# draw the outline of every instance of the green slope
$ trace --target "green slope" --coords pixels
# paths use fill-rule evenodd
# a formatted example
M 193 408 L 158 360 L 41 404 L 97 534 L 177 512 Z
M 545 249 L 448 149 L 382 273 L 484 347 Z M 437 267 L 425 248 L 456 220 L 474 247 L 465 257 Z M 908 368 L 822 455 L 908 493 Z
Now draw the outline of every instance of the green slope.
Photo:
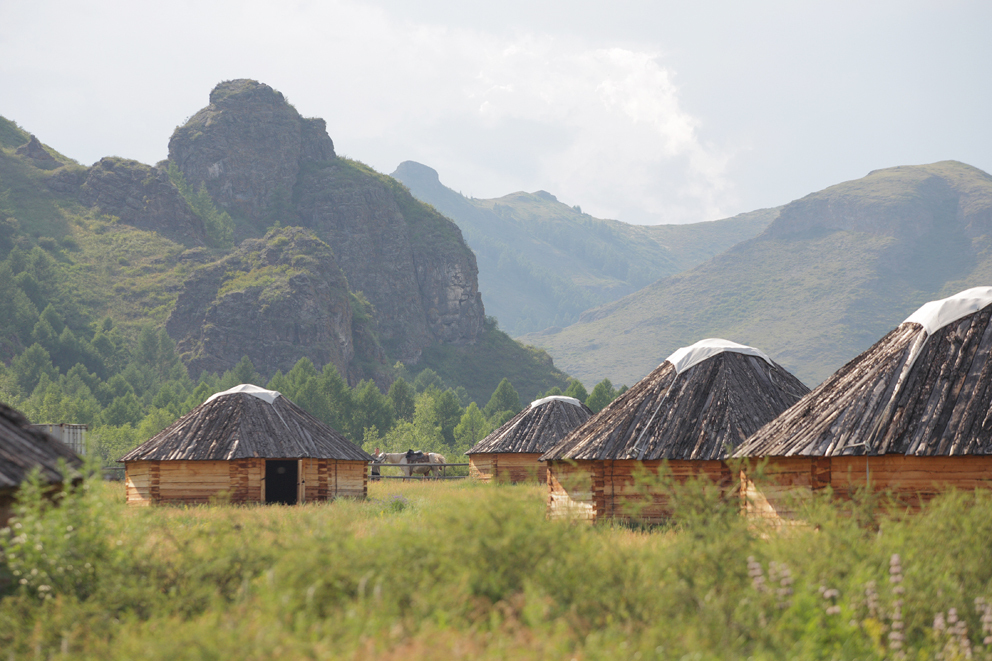
M 950 161 L 922 166 L 907 166 L 876 171 L 861 179 L 837 185 L 788 204 L 765 232 L 688 271 L 662 280 L 616 302 L 585 312 L 580 322 L 562 330 L 523 336 L 523 341 L 547 348 L 560 367 L 587 383 L 607 377 L 615 382 L 634 383 L 677 348 L 706 337 L 718 336 L 760 347 L 812 387 L 874 342 L 923 303 L 974 286 L 992 284 L 992 176 L 964 164 Z
M 189 249 L 154 232 L 132 227 L 81 204 L 75 194 L 55 191 L 47 183 L 70 168 L 85 174 L 86 169 L 45 146 L 58 163 L 42 166 L 16 151 L 29 140 L 29 134 L 10 121 L 0 117 L 0 268 L 13 267 L 0 285 L 0 315 L 0 372 L 35 341 L 34 327 L 49 303 L 80 341 L 89 342 L 99 334 L 100 319 L 113 319 L 115 332 L 132 343 L 146 326 L 161 328 L 166 322 L 189 275 L 205 264 L 217 262 L 236 249 Z M 427 351 L 412 373 L 431 367 L 440 373 L 451 386 L 463 386 L 483 404 L 503 377 L 514 374 L 526 392 L 566 384 L 567 376 L 555 368 L 546 352 L 519 345 L 497 328 L 488 328 L 478 344 Z M 457 230 L 428 207 L 410 197 L 402 184 L 344 159 L 340 166 L 360 177 L 374 176 L 388 184 L 404 214 L 409 217 L 414 242 L 431 242 L 445 249 L 458 239 Z M 387 373 L 397 358 L 386 353 L 382 366 Z
M 560 202 L 548 192 L 516 193 L 490 200 L 468 199 L 440 183 L 436 170 L 408 160 L 391 175 L 407 185 L 415 197 L 432 205 L 459 225 L 469 245 L 476 254 L 479 268 L 479 284 L 489 314 L 498 318 L 502 328 L 515 335 L 574 323 L 585 309 L 621 298 L 658 279 L 691 268 L 739 242 L 757 235 L 778 215 L 778 209 L 763 210 L 720 221 L 682 225 L 641 226 L 595 218 Z

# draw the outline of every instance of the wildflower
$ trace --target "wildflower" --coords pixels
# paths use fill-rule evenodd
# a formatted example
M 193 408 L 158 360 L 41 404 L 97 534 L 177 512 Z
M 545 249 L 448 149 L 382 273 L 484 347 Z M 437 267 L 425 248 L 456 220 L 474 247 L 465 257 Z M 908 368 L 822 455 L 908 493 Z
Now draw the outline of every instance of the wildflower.
M 870 617 L 877 619 L 878 615 L 878 594 L 876 590 L 876 585 L 875 581 L 869 581 L 865 586 L 866 603 Z
M 765 591 L 765 581 L 761 564 L 757 562 L 753 556 L 749 556 L 747 565 L 748 567 L 748 574 L 752 579 L 753 585 L 756 590 L 760 592 Z
M 976 608 L 982 615 L 981 619 L 983 638 L 983 645 L 992 645 L 992 604 L 989 604 L 984 598 L 978 597 L 975 600 Z

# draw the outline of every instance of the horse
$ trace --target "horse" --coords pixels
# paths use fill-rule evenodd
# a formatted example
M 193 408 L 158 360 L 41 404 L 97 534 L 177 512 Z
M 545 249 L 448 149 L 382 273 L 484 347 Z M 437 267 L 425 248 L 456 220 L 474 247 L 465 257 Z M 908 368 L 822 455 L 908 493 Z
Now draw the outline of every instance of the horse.
M 374 456 L 376 464 L 372 464 L 372 476 L 380 475 L 379 470 L 381 465 L 387 464 L 400 466 L 404 476 L 409 477 L 414 474 L 435 476 L 439 470 L 431 464 L 438 463 L 446 463 L 441 455 L 410 450 L 404 453 L 384 453 L 377 450 Z M 441 461 L 436 461 L 433 457 L 440 457 Z
M 440 465 L 448 464 L 446 458 L 442 455 L 438 453 L 427 453 L 431 464 L 442 464 Z M 436 466 L 432 466 L 432 476 L 438 477 L 442 473 L 443 469 Z

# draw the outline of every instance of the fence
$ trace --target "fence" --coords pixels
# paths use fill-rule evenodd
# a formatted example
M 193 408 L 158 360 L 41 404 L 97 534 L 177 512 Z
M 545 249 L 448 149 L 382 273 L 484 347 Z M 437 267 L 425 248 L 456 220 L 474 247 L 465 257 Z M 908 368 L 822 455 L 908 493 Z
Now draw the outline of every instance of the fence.
M 445 470 L 449 467 L 468 467 L 470 463 L 456 463 L 434 464 L 420 463 L 406 464 L 371 463 L 370 468 L 380 468 L 380 475 L 370 475 L 370 479 L 374 480 L 383 479 L 444 479 L 448 480 L 463 479 L 467 478 L 467 475 L 447 475 Z M 393 468 L 397 469 L 414 468 L 424 468 L 422 467 L 441 468 L 441 475 L 436 477 L 425 475 L 413 475 L 409 476 L 403 475 L 382 475 L 382 468 Z

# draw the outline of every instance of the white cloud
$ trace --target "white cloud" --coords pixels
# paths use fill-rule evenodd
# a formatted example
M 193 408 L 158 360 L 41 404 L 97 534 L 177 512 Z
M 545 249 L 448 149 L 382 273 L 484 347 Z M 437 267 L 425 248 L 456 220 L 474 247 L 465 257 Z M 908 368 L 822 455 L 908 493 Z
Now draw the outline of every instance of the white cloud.
M 734 189 L 726 174 L 729 154 L 702 141 L 703 123 L 684 108 L 674 76 L 657 53 L 543 34 L 499 34 L 395 19 L 381 9 L 349 1 L 283 3 L 264 0 L 206 3 L 183 1 L 156 6 L 122 0 L 97 0 L 87 3 L 39 0 L 0 12 L 0 79 L 11 100 L 0 112 L 26 125 L 49 143 L 88 163 L 110 153 L 152 162 L 164 157 L 171 128 L 205 104 L 209 88 L 221 79 L 254 77 L 282 91 L 307 116 L 323 116 L 340 151 L 389 173 L 401 160 L 414 159 L 436 168 L 448 186 L 482 197 L 543 188 L 595 215 L 645 222 L 681 222 L 717 218 Z

